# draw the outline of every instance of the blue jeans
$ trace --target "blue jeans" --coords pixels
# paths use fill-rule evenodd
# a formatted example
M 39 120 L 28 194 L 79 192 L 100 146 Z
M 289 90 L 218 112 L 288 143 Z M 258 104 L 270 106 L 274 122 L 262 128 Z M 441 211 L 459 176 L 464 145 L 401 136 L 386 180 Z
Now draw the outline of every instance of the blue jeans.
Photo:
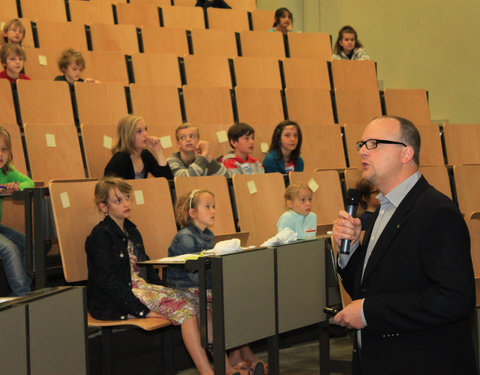
M 10 287 L 12 291 L 12 296 L 22 296 L 31 291 L 31 280 L 26 273 L 25 256 L 25 236 L 20 232 L 7 226 L 0 224 L 0 257 L 2 260 L 5 274 Z

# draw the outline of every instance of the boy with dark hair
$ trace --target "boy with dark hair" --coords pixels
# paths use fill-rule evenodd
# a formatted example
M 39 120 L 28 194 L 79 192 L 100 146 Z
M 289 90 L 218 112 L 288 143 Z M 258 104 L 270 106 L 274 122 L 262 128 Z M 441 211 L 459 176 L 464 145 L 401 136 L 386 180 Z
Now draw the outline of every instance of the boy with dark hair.
M 245 123 L 237 123 L 230 127 L 228 131 L 228 137 L 230 145 L 234 151 L 227 154 L 222 158 L 222 162 L 229 171 L 231 175 L 238 174 L 255 174 L 264 173 L 264 170 L 260 162 L 256 159 L 250 156 L 254 149 L 254 139 L 255 131 L 251 126 Z
M 58 60 L 58 64 L 59 70 L 64 74 L 55 77 L 54 81 L 65 81 L 69 83 L 69 85 L 73 86 L 75 82 L 95 82 L 95 80 L 90 78 L 82 79 L 81 75 L 86 65 L 85 60 L 80 52 L 75 50 L 72 48 L 68 48 L 62 52 Z

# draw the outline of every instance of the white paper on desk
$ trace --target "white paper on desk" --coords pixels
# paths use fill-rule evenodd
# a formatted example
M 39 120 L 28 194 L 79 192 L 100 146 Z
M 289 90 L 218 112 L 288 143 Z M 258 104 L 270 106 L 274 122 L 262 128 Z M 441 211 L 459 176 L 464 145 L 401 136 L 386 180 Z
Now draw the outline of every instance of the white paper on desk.
M 184 263 L 188 260 L 195 260 L 202 256 L 198 253 L 187 253 L 189 254 L 184 254 L 176 256 L 171 257 L 167 257 L 155 260 L 156 261 L 163 263 Z

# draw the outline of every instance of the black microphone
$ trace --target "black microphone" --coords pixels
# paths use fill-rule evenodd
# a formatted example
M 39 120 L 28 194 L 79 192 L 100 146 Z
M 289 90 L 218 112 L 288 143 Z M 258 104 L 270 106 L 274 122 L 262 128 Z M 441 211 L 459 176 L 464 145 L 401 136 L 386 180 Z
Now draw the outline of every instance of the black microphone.
M 356 215 L 357 209 L 360 201 L 361 195 L 359 191 L 355 189 L 348 189 L 347 196 L 345 200 L 345 211 L 353 217 L 357 216 Z M 339 250 L 339 254 L 349 254 L 350 250 L 351 240 L 343 239 L 342 238 Z

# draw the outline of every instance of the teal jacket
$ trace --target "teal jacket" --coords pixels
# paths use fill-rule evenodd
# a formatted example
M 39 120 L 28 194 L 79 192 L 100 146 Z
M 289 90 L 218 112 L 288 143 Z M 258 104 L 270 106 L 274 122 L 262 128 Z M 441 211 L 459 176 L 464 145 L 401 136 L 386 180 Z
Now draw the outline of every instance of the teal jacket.
M 288 210 L 280 217 L 277 223 L 277 230 L 280 231 L 288 226 L 292 231 L 297 233 L 299 239 L 312 239 L 316 237 L 317 225 L 317 217 L 315 213 L 311 212 L 305 216 L 297 213 L 292 210 Z
M 28 177 L 19 172 L 11 165 L 11 170 L 5 174 L 0 168 L 0 186 L 10 182 L 15 182 L 15 183 L 19 182 L 19 186 L 20 190 L 27 188 L 34 188 L 34 182 Z M 2 210 L 1 199 L 0 202 L 0 221 L 2 217 Z

